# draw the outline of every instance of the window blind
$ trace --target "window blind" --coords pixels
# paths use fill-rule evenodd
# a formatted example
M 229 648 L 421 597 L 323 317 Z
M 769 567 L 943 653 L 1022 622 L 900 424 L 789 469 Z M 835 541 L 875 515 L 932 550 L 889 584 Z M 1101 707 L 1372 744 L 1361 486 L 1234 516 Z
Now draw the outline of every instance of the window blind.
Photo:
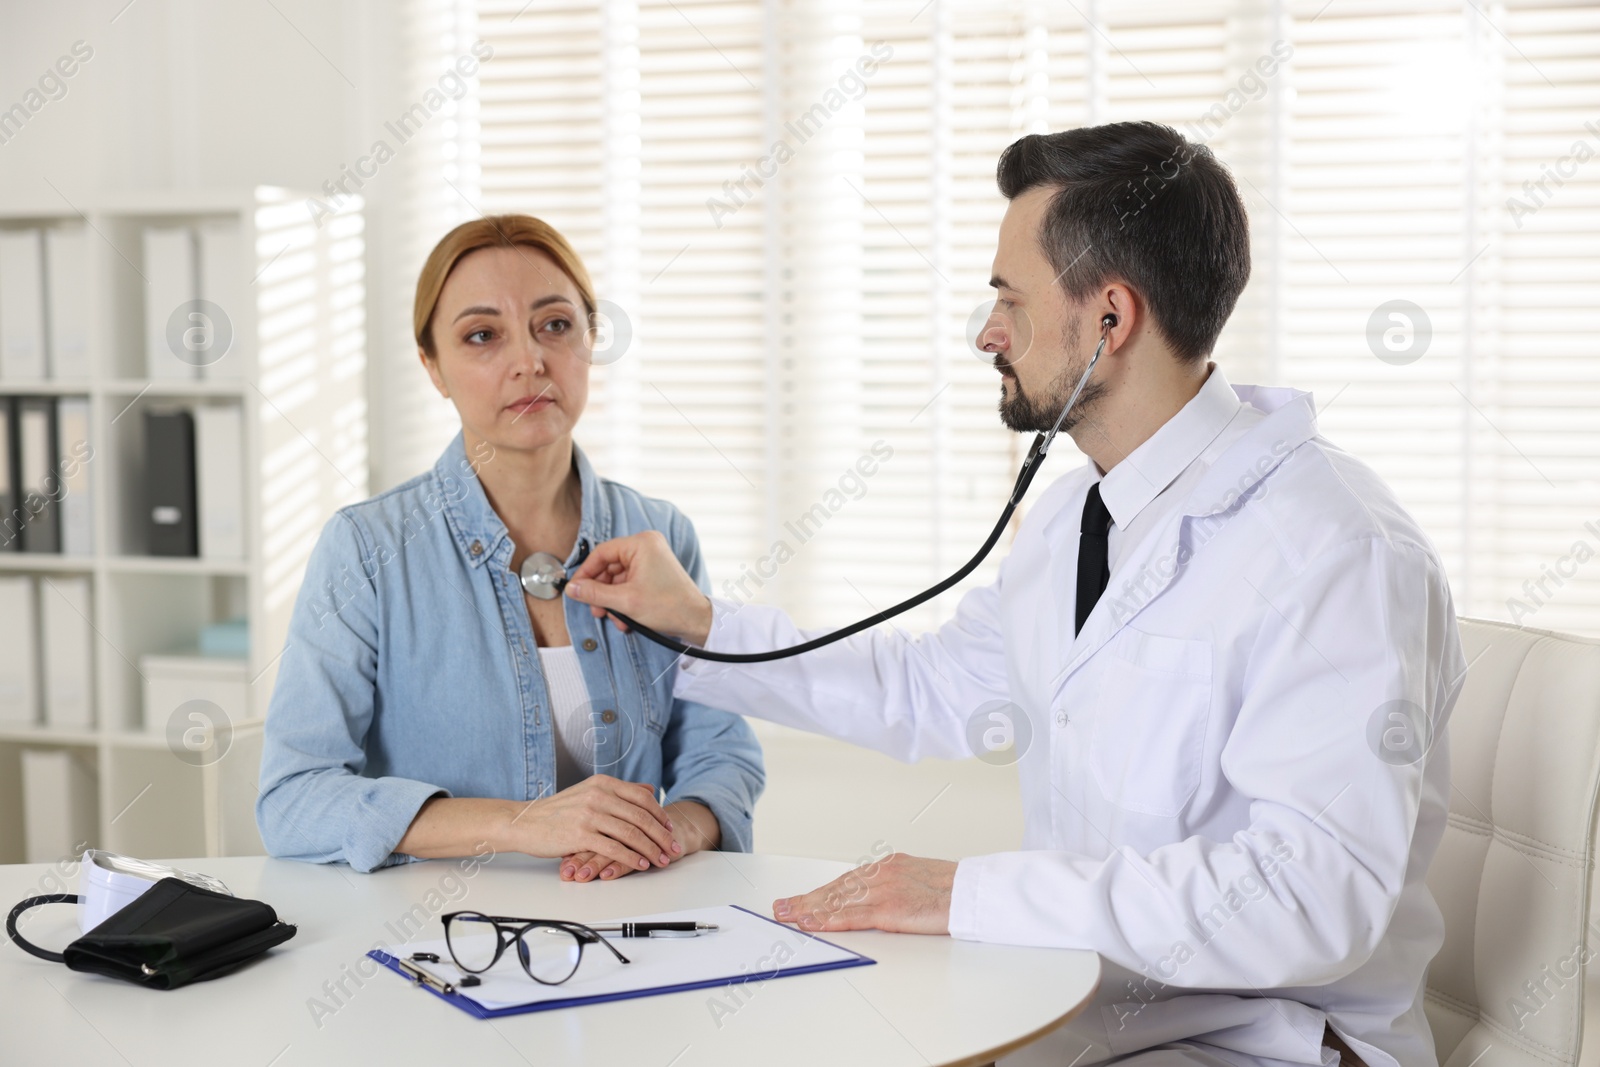
M 1021 134 L 1138 117 L 1163 121 L 1210 145 L 1235 173 L 1251 215 L 1255 274 L 1214 356 L 1234 381 L 1291 384 L 1315 392 L 1324 434 L 1378 469 L 1441 549 L 1461 612 L 1600 633 L 1600 362 L 1595 361 L 1600 228 L 1600 11 L 1586 3 L 1449 0 L 1218 0 L 1059 4 L 1019 0 L 541 0 L 528 4 L 479 0 L 473 30 L 496 50 L 477 78 L 471 138 L 483 210 L 528 210 L 564 229 L 632 331 L 627 351 L 594 373 L 593 401 L 578 434 L 604 472 L 678 504 L 697 524 L 719 594 L 785 604 L 805 624 L 841 623 L 915 591 L 965 560 L 995 520 L 1027 442 L 998 425 L 998 378 L 965 342 L 967 320 L 983 302 L 1002 202 L 992 180 L 998 152 Z M 907 622 L 914 629 L 947 617 L 958 597 L 951 593 Z M 1050 476 L 1082 460 L 1058 445 Z M 993 561 L 968 583 L 993 578 Z

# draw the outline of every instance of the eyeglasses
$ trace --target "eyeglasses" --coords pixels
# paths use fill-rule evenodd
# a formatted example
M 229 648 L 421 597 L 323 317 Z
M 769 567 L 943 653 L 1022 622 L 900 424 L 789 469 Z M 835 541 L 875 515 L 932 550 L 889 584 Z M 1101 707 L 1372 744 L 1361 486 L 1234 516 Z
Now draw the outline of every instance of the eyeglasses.
M 542 984 L 557 985 L 566 981 L 577 971 L 586 944 L 602 944 L 623 964 L 631 962 L 598 932 L 584 925 L 567 921 L 488 916 L 478 912 L 464 911 L 442 915 L 447 944 L 454 964 L 465 973 L 478 974 L 485 972 L 497 963 L 507 948 L 516 943 L 518 960 L 529 977 Z

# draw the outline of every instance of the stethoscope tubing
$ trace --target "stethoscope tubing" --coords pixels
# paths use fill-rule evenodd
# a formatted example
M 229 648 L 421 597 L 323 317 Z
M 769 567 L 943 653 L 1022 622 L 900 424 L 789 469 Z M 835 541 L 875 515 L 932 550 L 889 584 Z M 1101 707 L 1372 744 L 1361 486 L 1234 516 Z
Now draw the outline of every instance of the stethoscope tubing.
M 1079 397 L 1106 346 L 1109 326 L 1105 326 L 1096 350 L 1052 428 L 1048 432 L 1037 435 L 1025 459 L 1005 508 L 982 546 L 967 563 L 939 583 L 899 603 L 850 625 L 798 644 L 779 649 L 749 653 L 724 653 L 690 645 L 656 631 L 620 612 L 608 610 L 607 614 L 642 636 L 681 655 L 703 660 L 727 663 L 752 663 L 772 661 L 807 653 L 844 639 L 889 620 L 922 604 L 948 590 L 972 573 L 994 548 L 1025 494 L 1064 421 Z

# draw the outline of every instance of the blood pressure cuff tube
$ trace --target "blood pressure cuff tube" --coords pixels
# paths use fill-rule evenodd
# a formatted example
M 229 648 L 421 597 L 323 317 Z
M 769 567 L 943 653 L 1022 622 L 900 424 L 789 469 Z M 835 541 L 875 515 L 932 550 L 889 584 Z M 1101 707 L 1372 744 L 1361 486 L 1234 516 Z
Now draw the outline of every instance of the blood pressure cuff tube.
M 279 921 L 273 907 L 263 902 L 220 894 L 171 877 L 158 880 L 150 889 L 57 953 L 38 948 L 19 936 L 15 927 L 20 914 L 33 907 L 50 903 L 77 903 L 75 894 L 53 894 L 26 899 L 13 908 L 6 921 L 6 934 L 23 950 L 48 961 L 64 963 L 69 969 L 103 975 L 158 989 L 173 989 L 194 982 L 220 977 L 296 935 L 296 926 Z

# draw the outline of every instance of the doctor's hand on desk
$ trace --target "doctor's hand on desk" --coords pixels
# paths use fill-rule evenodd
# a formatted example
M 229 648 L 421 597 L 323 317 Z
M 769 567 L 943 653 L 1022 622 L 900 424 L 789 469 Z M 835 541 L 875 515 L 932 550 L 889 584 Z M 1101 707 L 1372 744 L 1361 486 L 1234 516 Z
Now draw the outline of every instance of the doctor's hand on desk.
M 880 861 L 857 868 L 812 892 L 775 901 L 772 909 L 776 920 L 816 932 L 873 929 L 905 933 L 948 934 L 952 890 L 957 864 L 951 861 L 921 858 L 895 853 Z
M 596 546 L 571 577 L 565 589 L 566 595 L 590 606 L 595 617 L 605 618 L 607 609 L 613 609 L 658 632 L 701 647 L 709 637 L 712 620 L 712 604 L 683 567 L 662 533 L 652 530 L 608 541 Z M 626 625 L 613 618 L 618 629 L 626 631 Z

